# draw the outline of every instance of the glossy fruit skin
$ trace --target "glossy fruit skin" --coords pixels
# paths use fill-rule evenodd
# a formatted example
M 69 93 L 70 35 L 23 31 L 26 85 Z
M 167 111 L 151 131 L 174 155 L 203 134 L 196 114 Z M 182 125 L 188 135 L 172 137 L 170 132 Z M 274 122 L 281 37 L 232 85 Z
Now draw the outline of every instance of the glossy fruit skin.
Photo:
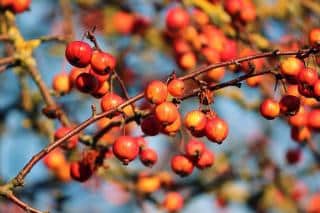
M 142 120 L 141 124 L 141 128 L 143 133 L 150 136 L 154 136 L 158 134 L 160 134 L 159 133 L 161 129 L 161 125 L 154 115 L 151 115 Z
M 73 129 L 70 127 L 61 127 L 57 129 L 54 134 L 54 139 L 57 140 L 61 139 L 63 137 L 69 132 Z M 78 142 L 78 135 L 74 135 L 63 144 L 63 147 L 68 149 L 72 149 L 76 147 Z
M 162 82 L 157 80 L 154 80 L 148 84 L 145 90 L 145 98 L 150 102 L 154 104 L 160 104 L 166 101 L 168 94 L 167 86 Z
M 174 135 L 178 132 L 181 127 L 181 123 L 182 125 L 180 114 L 177 119 L 172 123 L 167 125 L 162 126 L 161 131 L 163 133 L 169 135 Z
M 179 30 L 184 28 L 189 25 L 189 14 L 183 9 L 179 7 L 175 7 L 170 9 L 169 10 L 166 17 L 166 25 L 169 30 Z
M 174 79 L 170 81 L 167 86 L 168 91 L 172 96 L 177 97 L 182 97 L 184 94 L 185 90 L 185 86 L 184 81 L 178 79 Z
M 202 155 L 205 149 L 205 144 L 201 141 L 197 141 L 199 140 L 192 139 L 186 144 L 185 148 L 185 152 L 187 156 L 191 158 L 196 159 Z
M 282 74 L 290 79 L 295 78 L 299 73 L 299 72 L 305 68 L 304 63 L 299 59 L 294 57 L 290 57 L 284 60 L 280 63 L 280 70 Z
M 169 212 L 177 212 L 181 210 L 183 208 L 184 204 L 184 200 L 181 194 L 177 192 L 168 192 L 165 196 L 165 197 L 162 203 L 163 208 L 167 210 Z
M 97 90 L 99 85 L 99 83 L 97 79 L 96 79 L 94 75 L 87 73 L 80 73 L 76 79 L 75 84 L 75 85 L 77 89 L 81 92 L 86 93 L 91 93 Z
M 194 168 L 193 162 L 187 157 L 183 155 L 176 155 L 171 158 L 171 167 L 174 172 L 178 175 L 182 177 L 183 177 L 187 176 L 191 174 Z
M 106 112 L 107 111 L 114 109 L 124 102 L 123 98 L 114 93 L 109 92 L 103 96 L 100 103 L 102 111 Z
M 116 65 L 116 60 L 114 56 L 108 53 L 101 51 L 94 51 L 92 55 L 90 65 L 91 63 L 91 69 L 92 67 L 93 71 L 100 75 L 105 75 L 109 73 L 110 73 L 110 71 L 114 70 Z
M 92 93 L 90 94 L 96 98 L 100 99 L 101 98 L 108 93 L 110 89 L 109 82 L 105 81 L 106 82 L 101 83 L 98 88 L 99 89 L 97 89 Z
M 117 138 L 113 145 L 113 152 L 116 157 L 121 161 L 122 161 L 124 165 L 126 165 L 137 157 L 139 153 L 139 146 L 137 142 L 133 137 L 127 136 L 119 136 L 121 137 Z
M 144 138 L 145 137 L 136 137 L 135 140 L 136 140 L 140 150 L 140 154 L 142 150 L 146 148 L 147 148 L 148 143 L 147 142 Z
M 305 108 L 302 105 L 297 113 L 298 114 L 296 114 L 292 116 L 290 116 L 288 121 L 291 126 L 298 127 L 302 127 L 306 125 L 307 125 L 308 119 L 308 113 L 307 113 Z
M 200 132 L 205 129 L 206 124 L 207 120 L 206 115 L 202 112 L 198 110 L 194 110 L 189 112 L 185 115 L 184 122 L 185 127 L 191 131 Z
M 307 118 L 307 123 L 308 127 L 309 127 L 314 130 L 319 131 L 320 129 L 320 109 L 314 109 L 308 113 Z
M 43 160 L 44 165 L 48 168 L 52 170 L 58 170 L 61 165 L 66 163 L 66 159 L 64 155 L 62 150 L 60 148 L 56 148 L 51 152 L 46 155 Z
M 70 83 L 68 74 L 64 73 L 58 73 L 53 79 L 52 83 L 52 87 L 55 91 L 56 92 L 60 94 L 64 94 L 69 93 L 72 87 L 71 83 Z
M 299 81 L 299 83 L 303 84 L 307 84 L 309 86 L 313 86 L 316 82 L 318 79 L 318 75 L 317 71 L 313 68 L 311 68 L 307 67 L 307 68 L 302 69 L 299 73 L 297 77 Z
M 297 142 L 300 143 L 306 142 L 310 140 L 311 138 L 311 130 L 307 127 L 292 127 L 291 130 L 291 138 Z
M 148 167 L 152 167 L 157 161 L 158 160 L 158 156 L 155 150 L 154 150 L 150 148 L 146 148 L 142 149 L 139 155 L 140 159 L 140 160 L 144 165 Z
M 65 51 L 65 55 L 69 63 L 72 65 L 80 68 L 85 67 L 90 64 L 91 59 L 92 55 L 92 49 L 88 43 L 81 41 L 73 41 L 69 43 L 68 44 Z
M 315 45 L 320 43 L 320 28 L 315 28 L 311 30 L 309 34 L 309 41 L 311 45 Z
M 289 149 L 286 154 L 286 159 L 288 164 L 293 165 L 291 164 L 296 164 L 300 161 L 302 157 L 302 153 L 300 149 L 298 148 L 299 149 L 295 148 L 297 149 Z
M 171 124 L 178 119 L 179 113 L 177 108 L 176 105 L 170 102 L 164 102 L 156 106 L 155 111 L 155 116 L 156 118 L 161 124 L 166 125 Z
M 280 112 L 286 115 L 290 115 L 291 116 L 297 114 L 300 108 L 300 98 L 292 95 L 284 95 L 281 99 L 279 103 L 280 108 Z
M 199 169 L 204 169 L 208 168 L 212 166 L 214 162 L 214 155 L 211 150 L 207 149 L 206 148 L 203 152 L 195 162 L 195 166 Z
M 211 141 L 215 143 L 221 144 L 226 138 L 228 135 L 229 129 L 228 125 L 225 121 L 220 118 L 216 117 L 210 119 L 209 120 L 208 118 L 205 129 L 205 134 L 207 138 Z
M 80 182 L 84 182 L 86 181 L 92 176 L 93 172 L 88 165 L 86 165 L 81 162 L 72 162 L 70 165 L 70 174 L 72 178 L 73 179 Z
M 89 69 L 87 68 L 83 68 L 73 67 L 70 72 L 69 75 L 69 80 L 72 87 L 75 86 L 77 77 L 82 73 L 88 73 L 89 71 Z
M 279 116 L 280 111 L 280 107 L 279 103 L 272 99 L 268 98 L 263 101 L 260 106 L 260 112 L 263 117 L 269 120 L 271 120 Z
M 29 9 L 31 2 L 31 0 L 13 0 L 10 6 L 10 8 L 13 12 L 18 14 L 19 13 L 25 12 L 25 11 Z

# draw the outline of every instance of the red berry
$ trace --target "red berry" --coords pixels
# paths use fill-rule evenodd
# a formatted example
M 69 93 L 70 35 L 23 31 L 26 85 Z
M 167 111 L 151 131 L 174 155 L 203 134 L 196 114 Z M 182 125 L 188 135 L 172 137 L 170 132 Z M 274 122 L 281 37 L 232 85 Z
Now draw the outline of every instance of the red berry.
M 152 103 L 156 104 L 160 104 L 166 101 L 168 93 L 167 88 L 167 87 L 163 82 L 156 80 L 151 82 L 147 85 L 147 86 L 145 90 L 145 98 Z
M 307 127 L 292 127 L 291 130 L 291 138 L 297 142 L 301 142 L 300 143 L 304 142 L 308 142 L 311 138 L 311 130 Z
M 225 121 L 217 117 L 212 118 L 208 119 L 206 124 L 205 131 L 206 137 L 213 142 L 220 144 L 223 142 L 223 141 L 228 135 L 229 130 L 228 125 Z
M 314 83 L 313 88 L 313 93 L 316 98 L 320 98 L 320 80 L 319 79 Z
M 165 125 L 171 124 L 178 119 L 179 113 L 177 108 L 176 105 L 170 102 L 164 102 L 156 106 L 155 111 L 155 116 L 159 122 Z
M 207 149 L 205 149 L 198 159 L 195 162 L 196 167 L 199 169 L 204 169 L 208 168 L 212 166 L 214 162 L 214 155 L 211 150 Z
M 165 197 L 162 203 L 163 208 L 167 210 L 169 212 L 178 212 L 182 209 L 184 204 L 184 200 L 181 194 L 177 192 L 168 192 L 165 196 Z
M 87 73 L 89 72 L 88 68 L 81 68 L 76 67 L 72 68 L 72 69 L 69 74 L 69 80 L 71 84 L 72 87 L 75 86 L 77 77 L 82 73 Z
M 108 93 L 110 88 L 109 83 L 110 82 L 104 81 L 106 82 L 102 82 L 99 86 L 97 90 L 95 90 L 92 94 L 91 92 L 92 96 L 94 96 L 96 98 L 101 98 Z
M 111 71 L 115 69 L 116 64 L 116 60 L 113 55 L 110 54 L 105 52 L 99 51 L 94 51 L 91 58 L 91 66 L 94 72 L 95 72 L 98 74 L 103 75 L 107 74 Z
M 106 112 L 107 111 L 114 109 L 124 102 L 123 98 L 114 93 L 109 92 L 103 96 L 100 103 L 101 103 L 101 107 L 102 111 Z
M 263 117 L 269 120 L 271 120 L 275 118 L 279 115 L 280 111 L 280 107 L 279 103 L 272 99 L 266 99 L 261 103 L 260 108 L 260 112 Z
M 79 67 L 85 67 L 90 64 L 91 59 L 92 55 L 92 49 L 88 43 L 81 41 L 73 41 L 69 43 L 68 44 L 66 48 L 65 55 L 69 63 L 74 66 Z
M 289 149 L 286 154 L 286 159 L 289 165 L 290 164 L 294 164 L 298 163 L 301 159 L 302 157 L 302 153 L 300 149 L 301 148 L 297 148 L 295 149 Z
M 296 115 L 290 116 L 288 121 L 291 126 L 300 127 L 302 127 L 306 125 L 307 124 L 307 120 L 308 114 L 305 109 L 305 108 L 301 106 L 298 111 Z
M 318 79 L 318 75 L 317 71 L 313 68 L 308 68 L 310 67 L 306 68 L 305 68 L 300 71 L 297 77 L 299 81 L 299 83 L 303 84 L 307 84 L 308 86 L 312 86 L 316 83 Z
M 319 131 L 320 129 L 320 109 L 314 109 L 308 113 L 307 117 L 307 121 L 308 127 L 312 128 L 311 129 Z
M 93 172 L 88 165 L 84 164 L 81 162 L 72 162 L 70 165 L 70 174 L 73 179 L 80 182 L 84 182 L 86 181 L 92 176 Z
M 243 10 L 243 0 L 226 0 L 222 3 L 224 3 L 224 8 L 230 15 L 234 16 L 238 14 L 241 10 L 242 8 Z
M 173 30 L 179 30 L 185 28 L 189 23 L 189 14 L 183 9 L 179 7 L 174 7 L 176 8 L 171 8 L 168 12 L 166 18 L 166 25 L 168 29 Z
M 315 45 L 320 43 L 320 28 L 315 28 L 311 30 L 309 34 L 309 41 L 311 45 Z
M 57 129 L 54 134 L 54 139 L 55 141 L 60 139 L 64 137 L 67 133 L 71 131 L 73 129 L 70 127 L 61 127 Z M 78 142 L 78 135 L 75 135 L 70 138 L 64 143 L 64 147 L 68 149 L 72 149 L 75 148 Z
M 130 162 L 136 158 L 139 153 L 139 146 L 137 142 L 133 137 L 127 136 L 119 136 L 121 137 L 117 138 L 113 145 L 113 152 L 116 157 L 126 165 Z
M 139 155 L 140 157 L 140 161 L 146 166 L 151 167 L 157 162 L 158 156 L 155 150 L 154 150 L 150 148 L 144 148 L 146 149 L 142 149 Z
M 173 171 L 177 174 L 182 177 L 190 175 L 192 173 L 194 166 L 191 160 L 185 156 L 183 155 L 177 155 L 173 157 L 172 156 L 171 163 L 171 167 Z
M 142 137 L 136 137 L 135 140 L 137 141 L 140 151 L 145 148 L 147 147 L 147 141 Z
M 176 97 L 180 97 L 184 95 L 185 86 L 184 81 L 178 79 L 175 79 L 171 80 L 168 84 L 168 91 L 172 96 Z
M 151 115 L 142 120 L 141 124 L 141 128 L 143 133 L 150 136 L 154 136 L 158 134 L 160 132 L 161 128 L 161 126 L 159 122 L 155 117 L 154 115 Z
M 92 74 L 86 73 L 80 73 L 76 79 L 75 84 L 75 85 L 78 90 L 84 93 L 91 93 L 97 90 L 99 85 L 99 83 L 97 79 Z
M 13 0 L 11 4 L 11 8 L 14 13 L 21 13 L 29 9 L 31 2 L 31 0 Z
M 279 104 L 280 108 L 280 112 L 286 115 L 290 115 L 291 116 L 297 114 L 298 110 L 299 112 L 300 104 L 300 98 L 292 95 L 284 95 L 281 99 Z
M 301 70 L 303 70 L 305 66 L 304 67 L 304 63 L 299 59 L 294 57 L 289 57 L 281 62 L 280 67 L 281 73 L 286 77 L 290 79 L 288 80 L 291 80 L 297 76 Z
M 191 158 L 197 158 L 202 155 L 205 149 L 205 144 L 201 141 L 195 140 L 193 139 L 188 142 L 185 148 L 186 155 Z

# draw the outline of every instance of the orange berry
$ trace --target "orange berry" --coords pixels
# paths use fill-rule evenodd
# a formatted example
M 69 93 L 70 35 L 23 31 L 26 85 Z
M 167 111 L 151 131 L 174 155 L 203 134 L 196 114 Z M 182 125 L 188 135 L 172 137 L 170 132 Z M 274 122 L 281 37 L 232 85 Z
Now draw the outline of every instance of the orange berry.
M 194 110 L 189 112 L 185 115 L 184 121 L 184 125 L 191 131 L 200 132 L 205 128 L 207 120 L 206 115 L 202 112 L 198 110 Z
M 156 106 L 155 111 L 155 116 L 159 122 L 165 125 L 171 124 L 178 119 L 179 115 L 178 109 L 177 109 L 176 105 L 170 102 L 164 102 Z
M 220 144 L 225 140 L 228 135 L 229 130 L 228 125 L 225 121 L 217 117 L 212 118 L 208 119 L 205 128 L 205 134 L 208 139 L 213 142 Z
M 58 140 L 64 137 L 67 133 L 71 131 L 73 129 L 70 127 L 61 127 L 57 129 L 54 134 L 54 139 L 57 140 Z M 68 149 L 72 149 L 75 148 L 78 142 L 78 135 L 74 135 L 65 142 L 64 141 L 63 147 Z
M 116 157 L 126 165 L 131 161 L 135 159 L 139 153 L 139 146 L 137 142 L 133 137 L 127 136 L 119 136 L 121 137 L 117 138 L 113 145 L 113 152 Z
M 294 57 L 290 57 L 286 59 L 282 61 L 281 60 L 280 66 L 280 70 L 282 74 L 286 77 L 290 79 L 294 78 L 298 75 L 300 71 L 304 69 L 304 63 L 299 59 Z
M 263 117 L 269 120 L 271 120 L 279 116 L 280 111 L 280 107 L 279 103 L 272 99 L 268 98 L 263 101 L 260 106 L 260 112 Z
M 195 166 L 199 169 L 204 169 L 208 168 L 212 166 L 214 162 L 214 155 L 211 150 L 207 149 L 206 148 L 203 152 L 195 162 Z
M 174 79 L 170 81 L 167 86 L 168 90 L 168 91 L 172 96 L 176 97 L 180 97 L 184 95 L 185 87 L 184 81 L 178 79 Z
M 158 156 L 155 150 L 154 150 L 150 148 L 144 148 L 146 149 L 142 149 L 139 155 L 140 159 L 140 160 L 145 166 L 150 167 L 151 167 L 157 162 Z
M 121 98 L 121 97 L 114 93 L 109 92 L 103 96 L 100 103 L 101 105 L 101 110 L 105 112 L 110 110 L 115 109 L 121 104 L 125 101 Z
M 168 94 L 167 87 L 163 82 L 156 80 L 154 80 L 148 84 L 145 90 L 145 98 L 152 103 L 157 104 L 159 104 L 165 102 Z
M 187 144 L 185 148 L 186 155 L 191 158 L 196 158 L 200 157 L 203 153 L 205 149 L 205 144 L 201 141 L 196 140 L 192 139 Z
M 184 203 L 184 200 L 181 194 L 177 192 L 168 192 L 165 196 L 165 197 L 162 203 L 163 208 L 170 212 L 176 212 L 180 211 L 183 207 Z
M 68 74 L 64 73 L 58 73 L 53 79 L 52 83 L 52 87 L 55 91 L 56 92 L 60 94 L 65 94 L 69 92 L 70 92 L 72 86 L 69 80 L 69 78 Z
M 190 175 L 192 173 L 194 166 L 191 160 L 187 157 L 183 155 L 175 155 L 175 156 L 171 158 L 171 167 L 173 171 L 177 174 L 182 177 Z
M 96 51 L 93 52 L 90 64 L 91 64 L 91 69 L 92 67 L 93 71 L 97 73 L 97 74 L 104 75 L 108 74 L 109 72 L 115 69 L 116 64 L 116 60 L 113 55 L 110 54 L 105 52 L 96 50 Z
M 320 28 L 315 28 L 311 30 L 309 34 L 309 41 L 311 45 L 315 45 L 320 43 Z
M 183 9 L 179 7 L 175 7 L 170 9 L 169 10 L 166 17 L 166 25 L 168 29 L 173 30 L 179 30 L 185 28 L 188 24 L 189 26 L 189 14 Z

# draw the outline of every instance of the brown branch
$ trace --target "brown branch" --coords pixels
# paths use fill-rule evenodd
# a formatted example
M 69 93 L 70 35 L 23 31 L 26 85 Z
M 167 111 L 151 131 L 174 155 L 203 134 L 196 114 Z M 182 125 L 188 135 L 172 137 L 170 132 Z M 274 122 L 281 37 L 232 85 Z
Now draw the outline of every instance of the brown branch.
M 59 3 L 60 3 L 60 7 L 62 11 L 62 15 L 64 19 L 63 23 L 64 23 L 63 29 L 64 31 L 64 35 L 67 41 L 73 40 L 75 37 L 74 28 L 73 30 L 72 13 L 72 6 L 70 1 L 68 0 L 60 0 Z
M 14 203 L 24 210 L 29 213 L 43 213 L 43 212 L 34 208 L 30 206 L 26 203 L 21 200 L 14 195 L 12 191 L 9 191 L 6 195 L 7 199 L 11 200 Z
M 141 93 L 129 99 L 118 107 L 118 108 L 97 114 L 89 118 L 74 128 L 63 137 L 48 145 L 38 153 L 33 156 L 20 171 L 15 178 L 14 178 L 8 183 L 3 186 L 9 185 L 13 188 L 18 186 L 22 186 L 27 175 L 36 164 L 38 162 L 45 156 L 50 152 L 74 135 L 78 133 L 84 129 L 88 126 L 102 118 L 107 116 L 118 111 L 122 111 L 123 108 L 143 98 L 145 93 Z M 214 68 L 222 67 L 227 66 L 233 64 L 237 64 L 242 62 L 264 57 L 271 57 L 283 55 L 294 55 L 318 53 L 320 50 L 318 49 L 311 48 L 309 49 L 295 51 L 279 52 L 280 51 L 264 53 L 246 57 L 226 62 L 210 65 L 204 68 L 202 68 L 184 76 L 183 76 L 178 79 L 185 80 L 190 79 L 205 72 Z M 240 82 L 249 78 L 260 75 L 274 74 L 271 70 L 258 73 L 249 73 L 232 80 L 218 84 L 208 85 L 207 88 L 211 90 L 216 90 L 221 89 L 225 87 L 232 86 L 238 86 Z M 44 90 L 44 96 L 49 103 L 53 103 L 51 97 L 47 96 L 46 91 L 43 87 L 40 77 L 40 81 L 37 76 L 37 70 L 34 66 L 31 71 L 35 80 L 39 84 L 38 86 Z M 194 90 L 189 94 L 185 95 L 182 99 L 183 100 L 197 95 L 200 90 L 199 88 Z M 17 204 L 22 207 L 26 205 L 21 201 L 19 199 Z M 117 123 L 113 125 L 120 125 L 120 123 Z M 13 199 L 14 203 L 18 201 Z M 128 118 L 125 122 L 129 122 Z
M 28 66 L 28 71 L 30 74 L 32 78 L 38 87 L 41 94 L 47 106 L 47 107 L 51 107 L 59 111 L 59 115 L 58 118 L 63 125 L 68 126 L 70 125 L 70 122 L 67 116 L 66 115 L 60 108 L 52 97 L 49 91 L 49 90 L 43 80 L 36 66 Z
M 130 98 L 127 90 L 125 85 L 123 81 L 116 71 L 113 71 L 113 74 L 118 82 L 121 88 L 121 89 L 125 96 L 126 100 L 128 100 Z

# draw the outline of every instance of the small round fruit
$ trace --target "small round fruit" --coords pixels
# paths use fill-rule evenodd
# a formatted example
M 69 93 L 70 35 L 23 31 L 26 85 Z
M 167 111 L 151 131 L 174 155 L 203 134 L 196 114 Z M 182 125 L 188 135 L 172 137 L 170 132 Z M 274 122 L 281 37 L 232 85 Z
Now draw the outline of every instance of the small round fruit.
M 193 139 L 189 141 L 185 147 L 185 151 L 187 156 L 195 159 L 201 156 L 203 153 L 205 149 L 205 144 L 201 141 L 195 140 Z
M 81 41 L 73 41 L 69 43 L 68 44 L 66 48 L 65 55 L 69 63 L 74 66 L 79 67 L 85 67 L 90 64 L 91 59 L 92 55 L 92 49 L 88 43 Z
M 142 120 L 141 124 L 141 128 L 143 133 L 149 136 L 153 136 L 157 135 L 160 131 L 161 130 L 161 126 L 159 122 L 154 115 L 151 115 Z
M 113 152 L 116 157 L 126 165 L 135 159 L 139 153 L 139 146 L 137 142 L 133 137 L 127 136 L 119 136 L 121 137 L 117 138 L 113 145 Z
M 145 193 L 147 194 L 152 193 L 160 189 L 161 185 L 160 178 L 157 176 L 143 176 L 138 178 L 136 186 L 137 191 L 141 193 Z
M 299 112 L 300 104 L 300 98 L 292 95 L 284 95 L 281 99 L 279 103 L 280 108 L 280 112 L 286 115 L 290 115 L 291 116 L 297 114 L 298 110 Z
M 311 30 L 309 34 L 309 41 L 311 45 L 315 45 L 320 43 L 320 28 L 315 28 Z
M 221 144 L 226 138 L 228 135 L 229 129 L 228 125 L 223 119 L 216 117 L 210 119 L 209 120 L 208 118 L 205 129 L 205 134 L 207 138 L 211 141 L 215 143 Z
M 140 154 L 142 150 L 146 148 L 148 144 L 146 140 L 145 141 L 144 137 L 136 137 L 135 139 L 137 142 L 140 150 Z
M 308 127 L 309 127 L 314 130 L 319 131 L 320 129 L 320 109 L 314 109 L 308 113 L 307 118 L 307 123 Z
M 81 162 L 72 162 L 70 165 L 70 176 L 75 180 L 80 182 L 84 182 L 86 181 L 92 176 L 93 172 L 90 168 L 90 167 L 86 165 Z
M 59 94 L 65 94 L 69 92 L 70 92 L 72 86 L 69 80 L 69 78 L 68 74 L 64 73 L 58 73 L 53 79 L 52 84 L 52 88 Z
M 280 107 L 279 103 L 272 99 L 268 98 L 263 101 L 260 106 L 260 112 L 263 117 L 269 120 L 271 120 L 279 116 L 280 111 Z
M 75 85 L 77 89 L 81 92 L 86 93 L 91 93 L 97 90 L 99 85 L 99 83 L 97 79 L 91 74 L 87 73 L 81 73 L 81 75 L 80 73 L 76 79 L 75 84 Z
M 311 130 L 307 127 L 292 127 L 291 130 L 291 138 L 297 142 L 300 143 L 309 141 L 311 138 Z
M 88 68 L 83 68 L 73 67 L 69 74 L 69 80 L 72 87 L 75 86 L 77 77 L 82 73 L 87 73 L 89 72 Z
M 14 13 L 21 13 L 29 9 L 31 2 L 31 0 L 16 0 L 12 1 L 12 3 L 11 8 Z
M 54 134 L 54 140 L 56 141 L 64 137 L 67 133 L 71 131 L 73 129 L 70 127 L 61 127 L 57 129 Z M 66 149 L 71 149 L 75 148 L 78 142 L 78 135 L 74 135 L 65 142 L 63 147 L 68 148 Z
M 182 97 L 184 95 L 185 87 L 184 81 L 179 79 L 174 79 L 169 82 L 167 88 L 168 86 L 168 91 L 172 96 L 177 97 Z
M 110 83 L 106 81 L 102 83 L 98 86 L 100 87 L 92 93 L 91 92 L 92 96 L 94 96 L 96 98 L 101 98 L 108 93 L 110 88 L 109 84 Z
M 133 14 L 126 12 L 122 11 L 118 11 L 113 15 L 112 19 L 111 23 L 112 23 L 114 28 L 116 32 L 123 34 L 128 34 L 132 32 L 133 32 L 135 24 L 136 18 Z
M 191 51 L 190 51 L 182 54 L 177 57 L 177 63 L 181 69 L 188 70 L 189 70 L 195 67 L 197 63 L 197 59 L 195 53 Z
M 214 155 L 211 150 L 207 149 L 205 149 L 198 159 L 195 162 L 195 166 L 199 169 L 204 169 L 208 168 L 212 166 L 214 162 Z
M 318 80 L 314 83 L 313 88 L 313 93 L 316 98 L 320 98 L 320 80 Z
M 145 90 L 145 98 L 150 102 L 156 104 L 160 104 L 166 101 L 168 93 L 167 88 L 167 87 L 163 82 L 156 80 L 154 80 L 148 84 Z
M 168 192 L 165 196 L 165 197 L 162 203 L 163 208 L 167 210 L 169 212 L 178 212 L 182 209 L 184 204 L 184 200 L 181 194 L 177 192 Z
M 43 160 L 44 165 L 48 168 L 52 170 L 56 170 L 62 165 L 66 163 L 66 159 L 64 155 L 62 150 L 60 148 L 56 148 L 51 152 L 46 155 Z
M 161 132 L 168 135 L 174 135 L 178 132 L 181 127 L 181 119 L 180 114 L 177 119 L 172 123 L 167 125 L 162 126 Z
M 172 156 L 171 163 L 171 167 L 173 171 L 177 174 L 182 177 L 187 176 L 191 174 L 194 168 L 193 162 L 187 157 L 183 155 L 177 155 L 173 157 Z
M 283 75 L 290 78 L 295 78 L 299 73 L 299 72 L 305 68 L 304 64 L 300 59 L 293 57 L 289 57 L 281 62 L 280 66 L 280 70 Z
M 194 110 L 189 112 L 185 115 L 184 122 L 185 127 L 191 131 L 200 132 L 205 129 L 206 124 L 207 120 L 206 115 L 202 112 L 198 110 Z
M 301 148 L 297 148 L 295 149 L 289 149 L 286 154 L 286 159 L 288 164 L 293 165 L 291 164 L 296 164 L 300 161 L 302 157 L 302 153 L 300 149 Z
M 184 28 L 189 25 L 189 14 L 183 9 L 179 7 L 174 7 L 176 8 L 171 8 L 168 12 L 166 18 L 166 25 L 168 29 L 173 30 L 179 30 Z
M 302 69 L 299 73 L 297 77 L 299 81 L 299 83 L 303 84 L 307 84 L 308 86 L 312 86 L 316 83 L 318 79 L 318 75 L 317 71 L 313 68 L 309 67 Z
M 154 150 L 150 148 L 144 148 L 146 149 L 142 149 L 139 155 L 140 159 L 140 160 L 145 166 L 150 167 L 151 167 L 157 162 L 158 156 L 155 150 Z
M 103 96 L 100 103 L 102 111 L 106 112 L 107 111 L 115 109 L 121 104 L 124 102 L 123 98 L 122 98 L 118 95 L 114 93 L 109 92 Z
M 155 116 L 159 122 L 165 125 L 171 124 L 178 119 L 179 113 L 177 108 L 176 105 L 170 102 L 164 102 L 156 106 L 155 111 Z
M 100 51 L 94 51 L 91 58 L 91 62 L 90 63 L 93 70 L 95 72 L 100 75 L 105 75 L 107 74 L 111 71 L 115 69 L 116 64 L 116 60 L 114 56 L 108 53 Z
M 301 106 L 300 105 L 299 111 L 294 115 L 289 117 L 288 122 L 291 126 L 298 127 L 302 127 L 306 125 L 307 125 L 308 119 L 308 113 L 306 111 L 305 107 Z

